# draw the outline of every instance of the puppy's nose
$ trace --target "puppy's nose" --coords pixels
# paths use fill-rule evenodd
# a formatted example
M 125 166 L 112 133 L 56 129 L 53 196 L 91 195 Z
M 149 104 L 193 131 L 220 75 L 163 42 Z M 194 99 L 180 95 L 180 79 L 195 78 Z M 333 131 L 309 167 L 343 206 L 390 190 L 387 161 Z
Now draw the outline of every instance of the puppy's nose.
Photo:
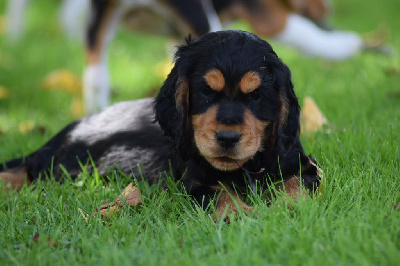
M 235 146 L 240 140 L 241 139 L 241 135 L 239 133 L 232 131 L 220 131 L 216 133 L 215 137 L 221 147 L 227 148 L 231 148 Z

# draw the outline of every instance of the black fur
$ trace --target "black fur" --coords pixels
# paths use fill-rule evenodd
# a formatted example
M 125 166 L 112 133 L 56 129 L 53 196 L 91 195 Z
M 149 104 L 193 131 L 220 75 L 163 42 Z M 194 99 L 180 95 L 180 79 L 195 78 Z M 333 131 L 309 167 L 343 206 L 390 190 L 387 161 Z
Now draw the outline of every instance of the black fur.
M 304 153 L 299 137 L 299 104 L 294 92 L 289 69 L 277 56 L 268 43 L 249 33 L 240 31 L 225 31 L 207 34 L 197 40 L 190 39 L 176 51 L 175 64 L 154 102 L 156 123 L 154 124 L 153 101 L 149 99 L 120 103 L 110 107 L 101 112 L 70 124 L 44 146 L 24 159 L 17 159 L 4 164 L 9 167 L 23 166 L 27 167 L 30 179 L 43 178 L 51 172 L 58 180 L 63 174 L 62 165 L 74 179 L 81 171 L 80 163 L 84 165 L 91 161 L 100 169 L 100 173 L 105 175 L 108 169 L 117 167 L 127 174 L 134 174 L 138 177 L 137 163 L 141 165 L 150 183 L 158 179 L 160 171 L 168 171 L 170 161 L 176 178 L 181 178 L 187 190 L 201 203 L 207 204 L 210 198 L 218 191 L 217 187 L 220 183 L 243 192 L 248 188 L 247 182 L 265 184 L 301 175 L 306 186 L 313 189 L 318 185 L 317 168 Z M 271 123 L 265 128 L 263 144 L 264 149 L 259 151 L 239 168 L 229 171 L 223 171 L 215 168 L 205 159 L 196 146 L 192 124 L 192 116 L 205 113 L 212 106 L 222 106 L 226 111 L 218 116 L 233 118 L 221 121 L 225 124 L 236 125 L 242 123 L 244 110 L 248 110 L 259 121 L 267 121 Z M 219 69 L 224 75 L 228 92 L 210 92 L 203 78 L 206 72 L 214 68 Z M 247 71 L 257 72 L 261 78 L 260 85 L 256 92 L 247 94 L 235 92 L 236 85 Z

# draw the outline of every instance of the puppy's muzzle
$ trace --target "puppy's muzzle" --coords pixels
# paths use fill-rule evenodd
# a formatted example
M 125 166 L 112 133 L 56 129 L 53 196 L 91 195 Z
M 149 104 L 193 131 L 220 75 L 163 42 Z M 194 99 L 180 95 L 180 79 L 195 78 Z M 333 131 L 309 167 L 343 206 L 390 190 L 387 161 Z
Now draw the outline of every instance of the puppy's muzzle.
M 215 137 L 219 145 L 223 148 L 227 149 L 235 147 L 239 142 L 241 139 L 241 135 L 237 132 L 233 131 L 229 131 L 221 130 L 222 131 L 218 131 L 215 135 Z

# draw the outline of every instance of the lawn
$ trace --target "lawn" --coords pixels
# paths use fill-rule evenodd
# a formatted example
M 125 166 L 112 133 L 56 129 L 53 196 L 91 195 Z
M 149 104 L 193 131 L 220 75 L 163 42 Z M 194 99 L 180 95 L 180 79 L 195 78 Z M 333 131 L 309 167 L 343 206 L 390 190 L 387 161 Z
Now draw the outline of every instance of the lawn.
M 272 42 L 277 53 L 291 69 L 296 92 L 301 102 L 307 96 L 312 97 L 330 122 L 330 131 L 301 135 L 306 152 L 313 155 L 323 167 L 326 183 L 323 198 L 301 200 L 290 210 L 265 203 L 261 194 L 250 198 L 255 209 L 252 215 L 242 215 L 230 224 L 214 221 L 212 212 L 206 212 L 196 207 L 179 185 L 169 181 L 169 190 L 162 190 L 160 186 L 149 187 L 144 181 L 138 184 L 143 196 L 143 205 L 135 209 L 124 207 L 121 213 L 106 220 L 91 216 L 100 204 L 112 199 L 129 183 L 129 178 L 117 172 L 109 174 L 111 181 L 107 183 L 95 175 L 84 174 L 80 179 L 59 184 L 49 180 L 23 189 L 20 194 L 0 191 L 0 265 L 55 265 L 90 264 L 109 265 L 130 264 L 163 265 L 179 264 L 186 265 L 250 265 L 255 264 L 292 265 L 395 265 L 400 263 L 400 57 L 400 4 L 397 0 L 375 1 L 356 1 L 335 0 L 332 20 L 339 28 L 356 30 L 364 36 L 379 32 L 393 48 L 393 54 L 364 53 L 344 62 L 329 62 L 319 59 L 303 57 L 290 48 Z M 0 105 L 0 162 L 32 152 L 43 144 L 60 129 L 79 115 L 74 112 L 74 102 L 78 97 L 64 91 L 43 90 L 43 79 L 54 70 L 67 69 L 80 77 L 84 66 L 82 41 L 67 39 L 57 24 L 58 1 L 36 0 L 31 2 L 26 14 L 26 30 L 19 42 L 11 42 L 5 38 L 3 26 L 5 1 L 0 2 Z M 110 64 L 114 102 L 154 95 L 162 83 L 159 67 L 168 61 L 167 39 L 159 36 L 133 35 L 122 29 L 110 47 Z

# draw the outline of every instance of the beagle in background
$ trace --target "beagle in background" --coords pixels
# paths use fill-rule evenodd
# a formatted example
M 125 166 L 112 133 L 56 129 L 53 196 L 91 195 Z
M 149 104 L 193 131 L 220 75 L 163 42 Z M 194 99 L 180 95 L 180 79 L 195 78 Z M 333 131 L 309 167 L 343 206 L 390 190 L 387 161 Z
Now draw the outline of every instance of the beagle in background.
M 79 25 L 77 17 L 89 9 L 89 16 L 85 33 L 87 57 L 83 81 L 83 93 L 86 113 L 91 113 L 99 110 L 109 105 L 110 91 L 110 84 L 107 63 L 107 45 L 113 40 L 117 28 L 122 21 L 132 30 L 171 36 L 177 39 L 182 39 L 190 33 L 194 36 L 201 36 L 208 32 L 221 30 L 223 25 L 234 20 L 242 20 L 248 22 L 256 34 L 260 36 L 275 39 L 281 43 L 294 47 L 302 53 L 311 56 L 316 56 L 332 60 L 344 60 L 354 55 L 363 48 L 363 41 L 357 33 L 332 30 L 327 24 L 327 18 L 329 14 L 329 5 L 323 0 L 91 0 L 89 5 L 89 0 L 64 0 L 60 15 L 63 27 L 69 36 L 76 34 Z M 11 36 L 17 37 L 21 32 L 23 18 L 22 14 L 28 0 L 10 0 L 8 8 L 8 25 Z
M 355 33 L 349 32 L 328 30 L 327 19 L 329 8 L 324 0 L 92 0 L 90 10 L 90 17 L 86 34 L 87 48 L 87 64 L 84 74 L 84 99 L 86 112 L 90 113 L 106 107 L 109 103 L 110 86 L 107 65 L 107 47 L 114 37 L 116 29 L 122 20 L 130 29 L 167 35 L 180 38 L 190 33 L 195 36 L 200 36 L 208 32 L 221 30 L 221 25 L 233 20 L 243 20 L 249 22 L 256 35 L 272 38 L 280 42 L 294 47 L 305 54 L 335 60 L 343 60 L 356 54 L 363 47 L 361 38 Z

